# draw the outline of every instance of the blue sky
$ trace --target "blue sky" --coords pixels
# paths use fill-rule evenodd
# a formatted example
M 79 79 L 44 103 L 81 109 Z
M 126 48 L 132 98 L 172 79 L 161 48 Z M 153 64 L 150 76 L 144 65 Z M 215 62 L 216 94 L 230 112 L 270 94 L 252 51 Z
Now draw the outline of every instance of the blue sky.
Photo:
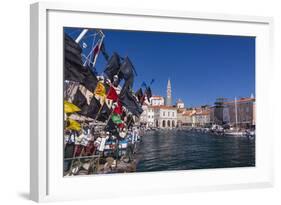
M 217 97 L 224 97 L 228 98 L 241 97 L 249 97 L 251 93 L 255 94 L 255 37 L 249 37 L 212 35 L 167 33 L 153 32 L 131 31 L 109 30 L 103 30 L 105 37 L 105 44 L 106 50 L 110 55 L 115 51 L 122 56 L 129 56 L 138 74 L 135 78 L 134 89 L 138 89 L 143 81 L 150 82 L 153 77 L 155 80 L 151 87 L 154 95 L 159 95 L 166 96 L 167 79 L 170 78 L 172 86 L 172 95 L 174 103 L 177 99 L 181 98 L 188 107 L 193 106 L 198 106 L 206 104 L 212 105 Z M 97 71 L 100 73 L 105 69 L 106 62 L 102 55 L 100 55 L 96 65 Z M 65 28 L 65 32 L 69 33 L 74 39 L 82 29 Z M 88 45 L 85 50 L 87 53 L 91 45 L 91 37 L 82 40 Z

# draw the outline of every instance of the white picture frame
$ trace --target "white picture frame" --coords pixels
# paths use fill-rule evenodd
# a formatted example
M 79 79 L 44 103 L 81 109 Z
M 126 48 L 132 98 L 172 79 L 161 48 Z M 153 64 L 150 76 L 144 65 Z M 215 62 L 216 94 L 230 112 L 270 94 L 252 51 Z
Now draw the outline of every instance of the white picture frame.
M 30 199 L 38 202 L 60 200 L 87 199 L 120 196 L 124 190 L 130 195 L 177 193 L 192 191 L 200 191 L 273 186 L 273 131 L 269 129 L 272 116 L 266 109 L 272 105 L 270 99 L 271 80 L 272 71 L 273 19 L 269 17 L 248 16 L 189 12 L 181 11 L 143 10 L 135 8 L 112 8 L 98 7 L 94 4 L 54 3 L 42 3 L 31 4 L 30 27 L 30 76 L 31 80 L 30 87 L 30 116 L 31 122 L 30 133 Z M 62 26 L 85 27 L 92 27 L 117 29 L 192 33 L 256 36 L 256 83 L 257 113 L 256 167 L 250 168 L 241 168 L 176 171 L 149 173 L 122 174 L 76 177 L 63 177 L 62 172 L 62 124 L 63 114 L 62 70 L 63 66 L 62 61 Z M 118 184 L 119 189 L 108 189 L 108 184 Z M 70 187 L 83 187 L 83 189 L 74 189 Z

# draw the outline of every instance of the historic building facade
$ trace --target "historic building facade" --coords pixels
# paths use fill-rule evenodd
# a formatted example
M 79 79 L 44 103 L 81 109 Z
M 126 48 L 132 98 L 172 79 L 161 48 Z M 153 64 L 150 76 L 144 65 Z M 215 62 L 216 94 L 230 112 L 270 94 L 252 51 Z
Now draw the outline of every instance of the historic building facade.
M 209 125 L 210 125 L 210 110 L 208 109 L 202 109 L 198 111 L 195 111 L 194 115 L 193 113 L 192 115 L 192 126 L 195 127 L 205 127 Z
M 224 104 L 224 109 L 226 110 L 224 113 L 224 123 L 227 123 L 234 126 L 238 125 L 240 127 L 248 128 L 255 124 L 255 98 L 247 97 L 249 98 L 241 98 L 237 100 L 226 102 Z
M 210 125 L 211 123 L 211 111 L 210 107 L 205 107 L 207 108 L 202 108 L 184 109 L 178 109 L 177 118 L 177 122 L 179 127 L 187 127 L 185 126 L 191 127 L 189 126 L 196 127 L 205 127 Z
M 148 118 L 148 106 L 145 102 L 142 106 L 143 111 L 141 115 L 140 116 L 139 121 L 141 126 L 142 125 L 148 127 L 148 122 L 147 124 Z
M 179 109 L 184 109 L 185 106 L 183 101 L 180 99 L 178 99 L 176 103 L 176 107 Z
M 155 106 L 153 107 L 154 111 L 154 121 L 155 127 L 162 128 L 173 128 L 177 126 L 177 109 L 176 107 L 168 106 Z
M 147 127 L 169 128 L 172 128 L 177 126 L 177 107 L 173 107 L 172 104 L 172 91 L 171 84 L 170 80 L 168 80 L 167 89 L 166 91 L 167 95 L 165 100 L 164 97 L 160 96 L 152 96 L 150 99 L 150 103 L 146 102 L 144 106 L 143 104 L 143 110 L 144 110 L 140 118 L 140 120 L 141 124 L 146 126 Z
M 155 106 L 165 105 L 164 104 L 164 97 L 160 96 L 152 96 L 150 99 L 150 105 Z
M 188 126 L 192 126 L 192 116 L 195 112 L 195 110 L 179 109 L 178 108 L 177 120 L 178 126 L 181 127 Z
M 148 106 L 147 115 L 147 123 L 148 127 L 155 127 L 155 113 L 154 106 Z

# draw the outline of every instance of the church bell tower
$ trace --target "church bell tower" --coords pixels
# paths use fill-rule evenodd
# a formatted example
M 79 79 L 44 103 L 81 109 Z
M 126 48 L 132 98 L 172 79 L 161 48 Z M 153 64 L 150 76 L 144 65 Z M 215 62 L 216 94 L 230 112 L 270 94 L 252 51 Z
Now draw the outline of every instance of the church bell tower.
M 172 106 L 172 95 L 171 84 L 170 79 L 168 79 L 167 90 L 166 105 L 168 106 Z

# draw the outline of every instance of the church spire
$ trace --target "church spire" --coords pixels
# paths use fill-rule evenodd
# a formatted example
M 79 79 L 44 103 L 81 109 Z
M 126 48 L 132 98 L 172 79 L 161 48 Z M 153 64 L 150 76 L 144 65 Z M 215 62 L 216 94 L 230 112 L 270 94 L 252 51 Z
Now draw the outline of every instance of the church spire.
M 166 105 L 168 106 L 172 106 L 172 96 L 171 83 L 169 78 L 168 81 L 167 86 L 167 90 Z

